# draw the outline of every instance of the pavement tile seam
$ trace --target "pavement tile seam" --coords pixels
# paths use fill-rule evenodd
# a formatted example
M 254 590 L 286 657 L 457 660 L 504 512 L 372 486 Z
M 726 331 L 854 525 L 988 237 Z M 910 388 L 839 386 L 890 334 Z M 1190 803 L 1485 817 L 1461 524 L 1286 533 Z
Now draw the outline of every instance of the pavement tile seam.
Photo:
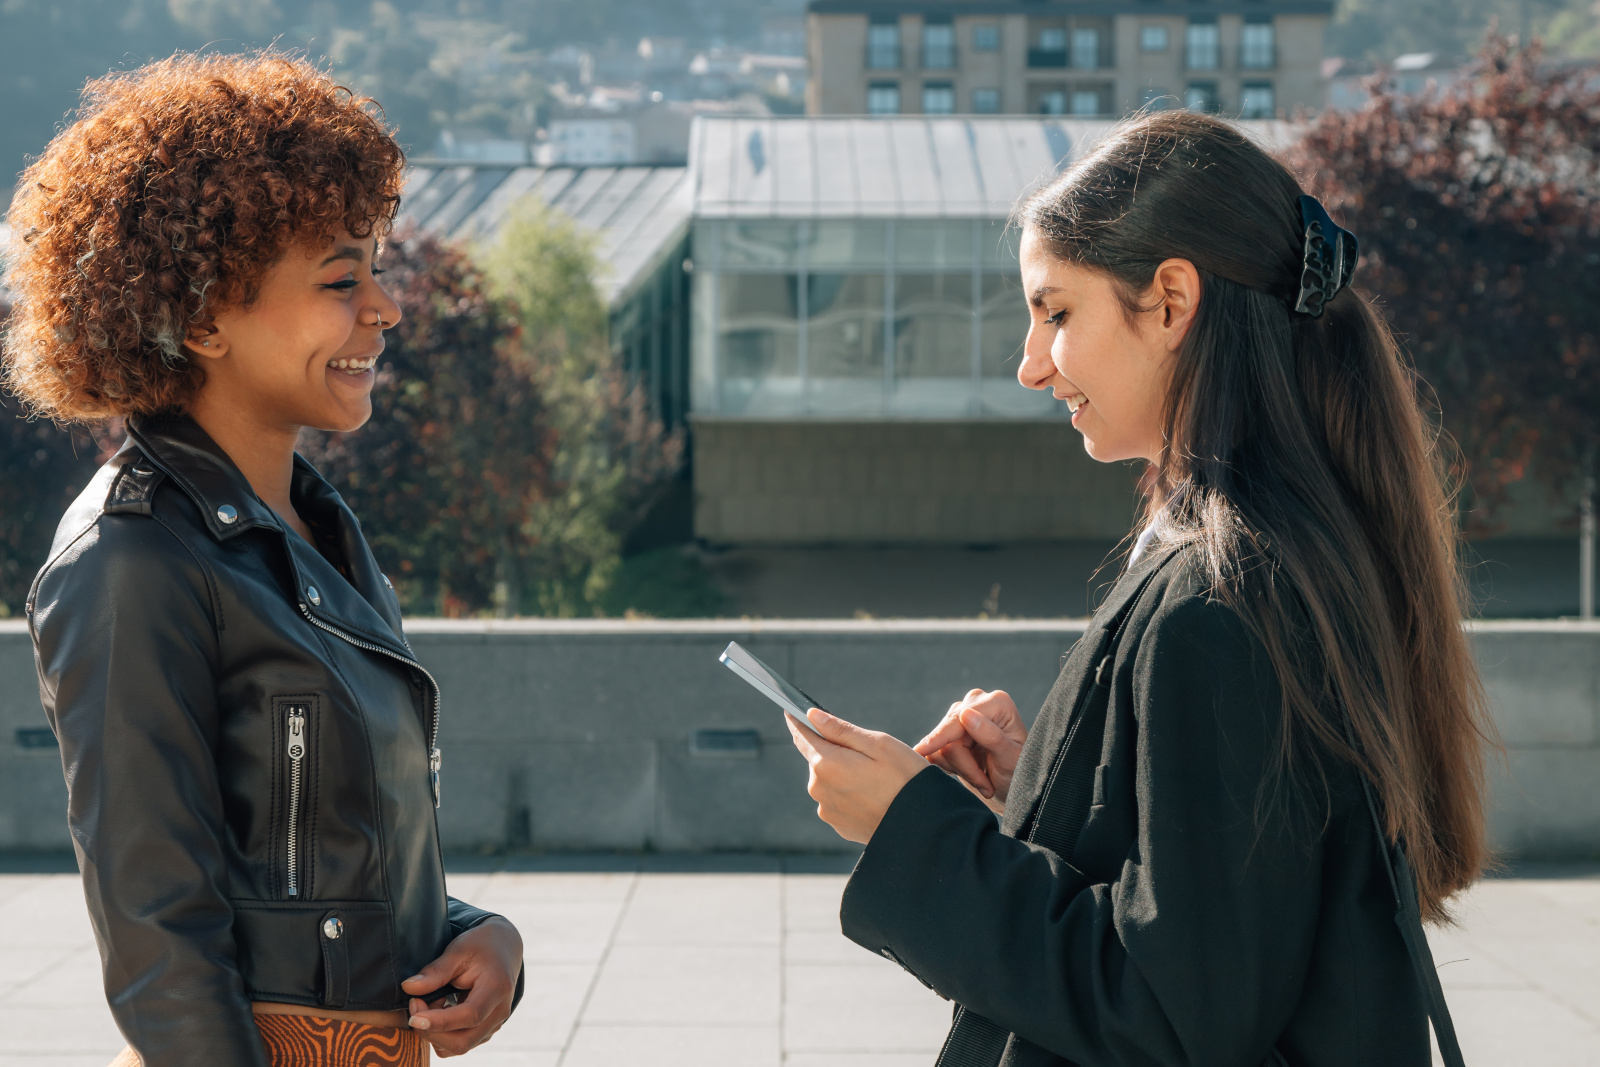
M 605 949 L 586 988 L 584 996 L 556 1061 L 556 1067 L 562 1067 L 573 1046 L 576 1037 L 583 1024 L 590 1003 L 599 984 L 616 937 L 626 919 L 629 908 L 642 876 L 636 871 L 631 879 L 621 908 L 618 913 Z

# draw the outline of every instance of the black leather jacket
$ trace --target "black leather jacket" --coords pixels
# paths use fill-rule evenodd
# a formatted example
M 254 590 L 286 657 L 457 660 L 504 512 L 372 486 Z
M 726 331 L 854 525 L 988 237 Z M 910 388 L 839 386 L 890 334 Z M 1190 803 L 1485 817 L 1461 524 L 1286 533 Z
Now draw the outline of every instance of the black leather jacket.
M 134 420 L 125 448 L 102 469 L 68 512 L 27 603 L 43 702 L 60 744 L 69 794 L 69 821 L 104 966 L 105 989 L 117 1023 L 146 1066 L 267 1067 L 249 1002 L 268 1001 L 349 1010 L 403 1010 L 401 981 L 438 956 L 453 937 L 493 916 L 446 896 L 437 825 L 439 692 L 403 638 L 399 601 L 373 558 L 351 510 L 308 463 L 296 456 L 292 498 L 323 550 L 287 529 L 210 437 L 187 417 Z

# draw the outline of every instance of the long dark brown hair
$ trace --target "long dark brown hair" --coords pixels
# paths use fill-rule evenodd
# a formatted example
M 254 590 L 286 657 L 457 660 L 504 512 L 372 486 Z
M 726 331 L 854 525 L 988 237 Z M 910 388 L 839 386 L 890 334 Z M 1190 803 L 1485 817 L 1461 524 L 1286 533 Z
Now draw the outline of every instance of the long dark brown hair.
M 1280 770 L 1294 774 L 1302 757 L 1347 760 L 1373 782 L 1391 836 L 1404 839 L 1426 917 L 1446 920 L 1445 900 L 1477 879 L 1488 859 L 1483 798 L 1485 742 L 1493 736 L 1479 679 L 1461 624 L 1466 601 L 1457 561 L 1458 534 L 1435 435 L 1418 402 L 1418 384 L 1385 323 L 1366 297 L 1346 288 L 1318 319 L 1292 312 L 1302 267 L 1301 185 L 1288 170 L 1232 125 L 1203 115 L 1173 111 L 1141 116 L 1112 133 L 1076 166 L 1021 206 L 1019 217 L 1055 255 L 1110 275 L 1132 315 L 1165 259 L 1186 258 L 1201 274 L 1203 293 L 1194 322 L 1173 363 L 1165 416 L 1163 455 L 1147 479 L 1146 521 L 1199 551 L 1215 595 L 1239 612 L 1265 645 L 1283 692 Z

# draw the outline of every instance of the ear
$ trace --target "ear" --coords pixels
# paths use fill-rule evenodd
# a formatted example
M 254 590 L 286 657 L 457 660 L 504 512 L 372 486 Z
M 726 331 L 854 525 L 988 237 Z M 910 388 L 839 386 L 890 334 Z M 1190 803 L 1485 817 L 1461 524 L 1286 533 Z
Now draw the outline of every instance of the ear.
M 1202 283 L 1197 269 L 1191 261 L 1184 259 L 1168 259 L 1157 268 L 1153 282 L 1154 294 L 1158 315 L 1157 326 L 1167 351 L 1176 351 L 1182 344 L 1197 314 L 1202 294 Z
M 215 324 L 210 324 L 194 329 L 184 343 L 184 347 L 191 355 L 209 358 L 219 358 L 226 353 L 228 346 L 225 337 Z

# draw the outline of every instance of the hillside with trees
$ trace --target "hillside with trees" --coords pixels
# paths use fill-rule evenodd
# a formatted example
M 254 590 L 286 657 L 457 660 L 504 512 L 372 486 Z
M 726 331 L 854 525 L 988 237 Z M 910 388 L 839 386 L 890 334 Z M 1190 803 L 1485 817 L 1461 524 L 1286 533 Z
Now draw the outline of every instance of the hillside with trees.
M 1592 0 L 1339 0 L 1326 42 L 1326 54 L 1359 60 L 1386 61 L 1406 53 L 1435 52 L 1452 61 L 1473 55 L 1491 28 L 1526 43 L 1536 38 L 1544 42 L 1551 58 L 1589 57 L 1600 55 L 1600 6 Z
M 73 109 L 86 80 L 188 49 L 233 50 L 271 45 L 303 52 L 329 65 L 348 84 L 378 99 L 410 152 L 426 152 L 443 126 L 475 126 L 499 136 L 527 137 L 548 97 L 535 63 L 542 54 L 564 46 L 635 46 L 642 35 L 663 34 L 685 39 L 692 48 L 754 41 L 769 14 L 802 10 L 799 0 L 685 0 L 667 5 L 640 0 L 384 0 L 340 6 L 324 0 L 7 0 L 0 4 L 0 98 L 7 107 L 0 125 L 0 209 L 9 201 L 12 184 L 28 156 L 39 152 Z

